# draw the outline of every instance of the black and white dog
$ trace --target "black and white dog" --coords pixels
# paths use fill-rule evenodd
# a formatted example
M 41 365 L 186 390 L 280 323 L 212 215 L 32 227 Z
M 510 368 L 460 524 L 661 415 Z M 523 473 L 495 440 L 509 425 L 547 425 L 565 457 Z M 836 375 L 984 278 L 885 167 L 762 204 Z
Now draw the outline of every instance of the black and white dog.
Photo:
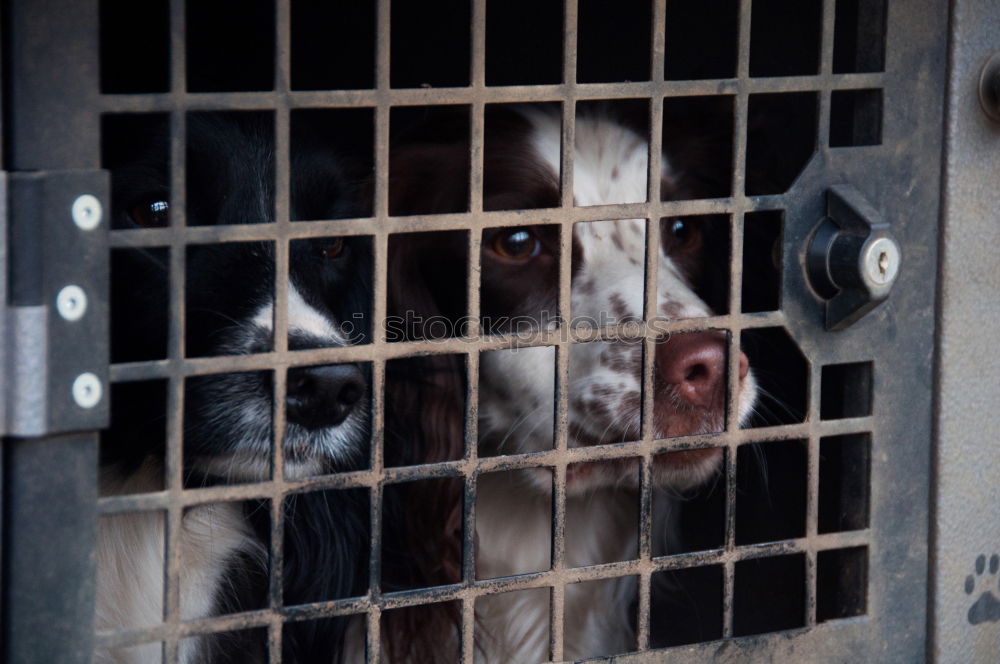
M 186 354 L 190 357 L 268 352 L 272 347 L 275 279 L 275 251 L 271 241 L 186 246 Z M 270 478 L 273 431 L 271 372 L 244 372 L 191 377 L 185 382 L 183 449 L 186 488 Z M 275 200 L 274 141 L 270 123 L 248 114 L 188 115 L 186 212 L 188 225 L 249 224 L 273 221 Z M 180 533 L 180 614 L 186 620 L 266 606 L 268 509 L 260 504 L 221 503 L 186 509 Z M 287 372 L 286 425 L 283 437 L 286 476 L 292 479 L 360 467 L 368 459 L 370 379 L 360 365 L 348 364 L 293 368 Z M 298 494 L 285 500 L 284 603 L 288 605 L 363 594 L 367 579 L 368 508 L 365 494 L 329 491 Z M 371 248 L 366 238 L 292 240 L 290 244 L 288 284 L 288 346 L 292 351 L 364 342 L 371 295 Z M 160 512 L 119 514 L 102 519 L 99 530 L 97 628 L 101 630 L 142 628 L 162 622 L 164 601 L 164 518 Z M 150 349 L 166 349 L 170 279 L 164 252 L 135 249 L 116 255 L 113 272 L 112 341 L 114 361 L 150 360 Z M 161 490 L 164 486 L 164 402 L 149 398 L 149 387 L 139 384 L 115 391 L 113 425 L 102 444 L 102 490 L 105 495 Z M 125 157 L 112 166 L 114 225 L 119 228 L 166 227 L 170 222 L 169 172 L 163 158 L 168 142 L 164 135 L 150 140 L 150 150 L 126 146 Z M 329 218 L 360 215 L 350 175 L 323 142 L 294 134 L 291 173 L 292 218 Z M 330 619 L 288 625 L 283 642 L 285 661 L 336 661 L 343 637 L 344 621 Z M 180 662 L 266 660 L 265 642 L 254 637 L 196 637 L 181 641 Z M 97 662 L 160 662 L 161 646 L 157 643 L 96 652 Z

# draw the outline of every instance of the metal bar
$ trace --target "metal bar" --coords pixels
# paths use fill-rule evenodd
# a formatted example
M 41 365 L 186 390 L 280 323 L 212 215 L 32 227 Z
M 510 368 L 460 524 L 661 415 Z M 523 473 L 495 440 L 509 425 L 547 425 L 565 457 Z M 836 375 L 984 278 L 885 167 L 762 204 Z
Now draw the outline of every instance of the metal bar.
M 475 548 L 477 487 L 477 476 L 474 471 L 478 462 L 478 425 L 479 413 L 478 390 L 480 366 L 480 355 L 474 348 L 466 357 L 466 396 L 464 458 L 466 465 L 464 470 L 462 543 L 462 584 L 468 587 L 474 584 L 476 576 Z M 470 223 L 481 219 L 484 183 L 483 165 L 485 136 L 485 104 L 478 99 L 471 105 L 470 168 Z M 468 235 L 467 301 L 468 305 L 465 336 L 476 337 L 480 335 L 480 299 L 482 226 L 473 222 Z M 474 0 L 472 4 L 471 29 L 471 85 L 475 91 L 485 90 L 486 0 Z M 460 645 L 462 661 L 472 664 L 475 658 L 475 597 L 467 597 L 462 600 Z
M 641 571 L 637 580 L 638 588 L 636 647 L 639 651 L 648 649 L 650 642 L 651 572 L 649 562 L 652 556 L 652 529 L 653 459 L 650 451 L 655 434 L 653 423 L 654 399 L 654 378 L 656 342 L 647 338 L 643 344 L 641 426 L 643 455 L 640 461 L 639 530 L 638 551 Z M 647 187 L 647 202 L 658 202 L 661 198 L 661 184 L 663 141 L 663 96 L 658 94 L 649 100 L 649 141 Z M 658 274 L 660 249 L 659 217 L 646 219 L 644 281 L 644 319 L 647 323 L 658 316 L 659 288 Z M 653 0 L 652 13 L 650 65 L 651 82 L 662 83 L 664 76 L 666 0 Z
M 179 498 L 183 495 L 184 378 L 177 375 L 177 364 L 185 354 L 186 309 L 185 296 L 187 250 L 183 230 L 186 225 L 186 167 L 187 117 L 179 109 L 170 114 L 170 190 L 171 194 L 169 321 L 168 339 L 169 377 L 168 389 L 165 466 L 165 479 L 167 490 L 165 542 L 164 619 L 166 624 L 172 626 L 180 622 L 180 550 L 183 513 Z M 183 94 L 186 86 L 186 21 L 185 4 L 180 0 L 170 0 L 170 59 L 170 94 L 175 97 Z M 164 662 L 174 664 L 178 661 L 178 639 L 169 637 L 164 640 Z
M 641 332 L 615 325 L 594 329 L 585 327 L 529 332 L 519 334 L 406 342 L 387 344 L 380 352 L 375 344 L 349 347 L 326 348 L 298 351 L 284 355 L 265 353 L 204 358 L 194 357 L 173 363 L 167 360 L 113 364 L 111 373 L 113 381 L 130 381 L 169 376 L 176 372 L 181 375 L 192 376 L 214 373 L 284 368 L 316 364 L 391 359 L 405 356 L 466 353 L 472 345 L 482 351 L 539 346 L 546 346 L 604 340 L 639 341 L 646 339 L 655 341 L 664 335 L 725 328 L 739 324 L 745 329 L 773 327 L 783 324 L 785 317 L 779 311 L 745 316 L 721 316 L 677 320 L 657 319 L 655 328 Z
M 820 397 L 821 367 L 813 362 L 810 367 L 808 391 L 809 395 L 807 420 L 811 429 L 807 442 L 807 475 L 805 536 L 810 539 L 816 536 L 818 529 L 819 475 L 820 438 L 818 433 L 820 418 Z M 833 60 L 836 0 L 823 0 L 822 9 L 819 75 L 831 75 L 833 70 Z M 804 626 L 813 628 L 817 623 L 817 547 L 810 547 L 805 553 L 805 587 Z M 830 114 L 832 91 L 823 89 L 818 95 L 818 112 L 817 147 L 821 152 L 829 149 Z
M 569 401 L 569 371 L 571 346 L 559 344 L 556 351 L 554 448 L 560 461 L 552 470 L 552 519 L 551 570 L 559 576 L 565 569 L 566 452 L 568 444 Z M 566 209 L 575 207 L 573 176 L 575 146 L 577 35 L 578 8 L 576 0 L 564 0 L 563 17 L 562 132 L 560 171 L 561 208 Z M 564 220 L 560 230 L 558 309 L 563 321 L 571 320 L 571 286 L 573 223 Z M 553 661 L 563 660 L 565 583 L 555 583 L 550 588 L 550 654 Z
M 381 648 L 381 562 L 382 540 L 382 509 L 384 481 L 378 480 L 370 487 L 370 499 L 371 547 L 369 553 L 369 573 L 368 596 L 372 603 L 368 609 L 366 618 L 368 658 L 370 662 L 377 662 Z M 371 470 L 372 474 L 376 479 L 383 472 L 384 462 L 384 424 L 385 406 L 384 402 L 385 366 L 384 362 L 375 362 L 372 367 L 373 389 L 372 407 L 374 427 L 371 442 L 372 449 Z
M 820 76 L 832 75 L 833 65 L 834 33 L 835 24 L 836 0 L 823 0 L 823 6 L 820 51 Z M 819 93 L 817 144 L 819 149 L 824 151 L 829 148 L 830 115 L 831 99 L 832 92 L 824 86 L 823 91 Z
M 274 277 L 272 347 L 276 354 L 286 354 L 288 346 L 288 318 L 289 232 L 291 221 L 291 177 L 290 112 L 286 101 L 290 86 L 291 77 L 290 66 L 290 0 L 279 0 L 276 4 L 275 37 L 275 84 L 276 102 L 273 127 L 275 168 L 274 197 L 275 202 Z M 273 395 L 272 410 L 272 445 L 271 478 L 276 490 L 270 502 L 270 540 L 268 605 L 273 609 L 284 606 L 284 551 L 285 509 L 284 438 L 286 426 L 286 412 L 287 372 L 276 368 L 272 376 Z M 280 662 L 283 642 L 283 621 L 275 619 L 267 624 L 269 661 Z
M 551 587 L 557 583 L 581 583 L 638 574 L 646 565 L 654 572 L 701 567 L 708 565 L 770 557 L 806 551 L 814 545 L 820 548 L 847 548 L 867 543 L 868 531 L 854 531 L 820 535 L 813 541 L 804 538 L 740 547 L 732 551 L 716 549 L 656 558 L 645 564 L 635 561 L 625 561 L 568 569 L 559 574 L 553 570 L 487 580 L 479 580 L 470 585 L 456 584 L 435 588 L 386 593 L 377 601 L 382 610 L 415 607 L 437 602 L 481 597 L 522 590 Z M 266 626 L 274 614 L 291 621 L 353 615 L 374 605 L 374 600 L 367 598 L 336 600 L 285 607 L 280 610 L 263 610 L 185 621 L 173 628 L 166 624 L 139 630 L 98 632 L 97 645 L 102 648 L 129 645 L 165 639 L 172 635 L 178 638 L 203 633 L 213 633 Z
M 743 87 L 751 94 L 806 91 L 812 92 L 821 89 L 843 90 L 885 87 L 886 74 L 881 73 L 850 73 L 744 79 L 680 80 L 615 83 L 574 83 L 574 98 L 581 100 L 603 100 L 649 98 L 660 95 L 679 97 L 733 94 Z M 566 99 L 567 85 L 563 84 L 541 85 L 489 86 L 479 90 L 467 87 L 409 88 L 360 90 L 290 91 L 287 98 L 290 109 L 374 106 L 382 100 L 393 106 L 417 106 L 470 104 L 477 101 L 487 104 L 506 103 L 560 102 Z M 174 110 L 257 110 L 271 107 L 274 102 L 273 92 L 199 92 L 179 94 L 156 93 L 140 95 L 114 94 L 102 95 L 97 104 L 102 111 L 127 112 L 164 112 Z
M 272 482 L 250 483 L 187 490 L 179 501 L 186 507 L 222 501 L 274 498 L 283 492 L 294 493 L 310 490 L 369 488 L 380 482 L 391 484 L 416 480 L 463 476 L 470 464 L 464 460 L 387 468 L 380 474 L 369 471 L 358 471 L 285 482 L 283 489 L 276 491 Z M 514 455 L 480 458 L 476 465 L 477 474 L 535 467 L 554 467 L 564 458 L 567 464 L 637 457 L 643 455 L 643 440 L 611 445 L 569 448 L 562 455 L 555 450 Z M 810 435 L 810 424 L 804 423 L 741 430 L 729 433 L 654 440 L 649 444 L 651 457 L 666 452 L 718 446 L 728 441 L 735 446 L 762 442 L 800 439 Z M 100 514 L 105 515 L 167 508 L 172 499 L 168 491 L 104 497 L 99 500 Z M 869 431 L 874 420 L 869 417 L 847 420 L 835 420 L 823 435 L 847 435 Z
M 376 52 L 375 171 L 375 180 L 373 209 L 375 218 L 387 226 L 389 191 L 390 117 L 390 69 L 391 13 L 390 0 L 379 0 L 377 4 Z M 366 611 L 366 642 L 367 662 L 376 664 L 382 660 L 381 651 L 381 548 L 383 488 L 380 481 L 370 489 L 370 536 L 368 597 L 373 601 Z M 379 323 L 385 320 L 387 303 L 388 234 L 380 228 L 373 239 L 374 261 L 372 317 L 373 322 L 372 337 L 376 349 L 386 343 L 386 329 Z M 372 428 L 370 469 L 373 475 L 381 474 L 384 466 L 385 370 L 384 358 L 375 358 L 372 364 Z
M 736 203 L 731 219 L 730 252 L 729 313 L 733 315 L 740 311 L 742 278 L 742 229 L 745 200 L 748 88 L 751 84 L 749 74 L 751 13 L 752 5 L 751 0 L 740 0 L 737 72 L 737 92 L 734 105 L 734 140 L 731 194 Z M 727 416 L 726 431 L 731 434 L 739 429 L 737 401 L 740 390 L 739 374 L 740 327 L 732 327 L 729 332 L 727 359 Z M 726 456 L 725 477 L 726 484 L 725 545 L 727 550 L 735 549 L 736 489 L 736 447 L 731 438 Z M 723 596 L 723 637 L 728 638 L 733 636 L 734 577 L 735 565 L 728 560 L 724 567 Z
M 814 425 L 820 420 L 820 399 L 821 367 L 814 363 L 810 368 L 808 413 L 806 420 L 812 430 L 807 440 L 807 476 L 805 536 L 810 540 L 816 537 L 818 532 L 820 445 L 819 428 Z M 813 547 L 806 551 L 805 626 L 812 626 L 816 625 L 817 564 L 816 555 L 817 549 Z
M 528 225 L 619 219 L 732 213 L 739 205 L 735 199 L 724 198 L 649 202 L 560 209 L 552 208 L 517 211 L 500 211 L 482 212 L 479 227 L 514 227 Z M 316 221 L 295 221 L 287 231 L 289 239 L 315 238 L 336 235 L 369 235 L 390 230 L 395 233 L 447 230 L 469 230 L 469 213 L 395 217 L 379 219 L 364 218 Z M 188 243 L 206 243 L 273 240 L 277 227 L 273 224 L 240 224 L 212 226 L 191 226 L 184 229 L 184 237 Z M 117 248 L 127 248 L 165 245 L 173 235 L 171 229 L 149 228 L 145 229 L 122 229 L 111 231 L 111 246 Z M 758 196 L 747 198 L 741 206 L 748 211 L 780 209 L 786 200 L 781 196 Z

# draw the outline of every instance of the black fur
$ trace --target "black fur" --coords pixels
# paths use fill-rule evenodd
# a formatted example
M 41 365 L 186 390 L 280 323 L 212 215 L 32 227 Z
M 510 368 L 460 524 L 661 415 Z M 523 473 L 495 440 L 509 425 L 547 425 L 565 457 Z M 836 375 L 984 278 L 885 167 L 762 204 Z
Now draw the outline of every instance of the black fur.
M 274 141 L 270 122 L 258 114 L 192 114 L 188 114 L 186 212 L 188 225 L 250 224 L 274 221 Z M 274 294 L 274 243 L 252 242 L 187 246 L 185 344 L 188 357 L 267 351 L 271 346 L 270 333 L 247 323 Z M 364 594 L 368 579 L 369 508 L 366 490 L 307 492 L 285 500 L 284 605 L 290 605 Z M 231 416 L 246 399 L 270 403 L 271 382 L 267 371 L 191 378 L 186 383 L 184 433 L 185 481 L 188 486 L 225 483 L 204 462 L 240 449 L 256 433 L 268 440 L 272 425 L 269 414 L 237 437 Z M 164 358 L 168 331 L 169 260 L 164 250 L 134 249 L 115 256 L 112 295 L 112 348 L 115 362 Z M 337 321 L 350 323 L 349 343 L 368 340 L 371 293 L 371 243 L 366 237 L 344 238 L 343 250 L 332 259 L 323 253 L 330 240 L 303 240 L 290 243 L 290 280 L 310 306 Z M 164 219 L 143 219 L 141 211 L 157 200 L 169 201 L 168 138 L 163 131 L 134 133 L 137 143 L 104 145 L 113 180 L 113 227 L 165 226 Z M 127 477 L 149 458 L 162 459 L 164 451 L 165 390 L 156 387 L 123 385 L 115 388 L 112 426 L 102 442 L 102 464 Z M 292 218 L 334 218 L 364 215 L 352 175 L 331 149 L 301 130 L 292 141 L 309 149 L 295 151 L 291 166 Z M 332 662 L 342 648 L 346 619 L 289 623 L 284 631 L 283 662 Z M 245 557 L 234 562 L 216 593 L 217 614 L 267 607 L 268 579 L 266 564 Z M 219 662 L 247 662 L 266 653 L 266 633 L 260 630 L 213 639 L 207 659 Z M 322 472 L 358 469 L 368 458 L 368 431 L 354 438 L 354 453 L 344 458 L 323 458 Z M 247 518 L 265 551 L 270 537 L 270 511 L 266 503 L 251 501 L 246 506 Z M 288 346 L 294 350 L 324 345 L 308 335 L 291 335 Z M 268 466 L 269 445 L 252 457 Z M 299 436 L 311 435 L 300 427 Z

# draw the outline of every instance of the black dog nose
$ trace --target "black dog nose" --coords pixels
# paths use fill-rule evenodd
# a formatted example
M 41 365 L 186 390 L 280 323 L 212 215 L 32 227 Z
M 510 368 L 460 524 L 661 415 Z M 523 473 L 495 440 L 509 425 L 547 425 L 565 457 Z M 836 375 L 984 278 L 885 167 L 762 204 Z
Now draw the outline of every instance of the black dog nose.
M 366 380 L 360 369 L 354 364 L 332 365 L 294 368 L 289 370 L 287 376 L 286 412 L 287 420 L 311 430 L 334 426 L 342 423 L 361 400 L 366 392 Z

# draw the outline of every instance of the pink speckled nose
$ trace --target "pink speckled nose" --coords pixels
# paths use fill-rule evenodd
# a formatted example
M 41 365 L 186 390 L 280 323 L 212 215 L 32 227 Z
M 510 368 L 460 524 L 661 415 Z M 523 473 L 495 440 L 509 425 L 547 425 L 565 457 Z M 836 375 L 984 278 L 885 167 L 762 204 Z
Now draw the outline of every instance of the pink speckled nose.
M 655 361 L 657 371 L 663 382 L 675 387 L 681 399 L 693 406 L 708 409 L 722 406 L 725 392 L 726 357 L 726 337 L 718 332 L 698 332 L 677 335 L 657 346 Z M 745 378 L 749 370 L 749 361 L 745 354 L 740 353 L 739 371 L 740 381 Z

